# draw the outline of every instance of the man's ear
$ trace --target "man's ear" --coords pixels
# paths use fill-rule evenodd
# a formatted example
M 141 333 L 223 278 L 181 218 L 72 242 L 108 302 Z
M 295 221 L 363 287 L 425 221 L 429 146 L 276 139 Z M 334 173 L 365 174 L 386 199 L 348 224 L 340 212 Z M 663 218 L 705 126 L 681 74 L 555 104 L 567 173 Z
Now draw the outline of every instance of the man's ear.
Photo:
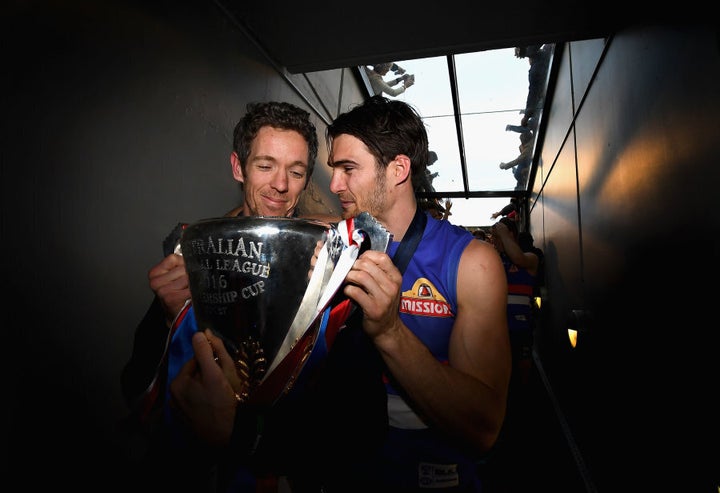
M 405 181 L 410 178 L 411 174 L 411 162 L 409 157 L 403 154 L 398 154 L 395 158 L 389 165 L 393 167 L 391 171 L 396 183 L 401 183 Z
M 244 177 L 241 163 L 237 154 L 234 150 L 231 154 L 230 159 L 232 170 L 233 176 L 235 180 L 241 183 L 244 183 Z

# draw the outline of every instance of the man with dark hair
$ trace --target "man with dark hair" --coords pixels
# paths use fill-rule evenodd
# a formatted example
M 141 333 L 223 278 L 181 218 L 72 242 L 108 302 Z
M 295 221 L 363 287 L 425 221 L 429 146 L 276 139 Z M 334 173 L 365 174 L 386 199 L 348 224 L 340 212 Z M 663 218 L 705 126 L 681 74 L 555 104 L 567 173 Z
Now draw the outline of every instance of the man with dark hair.
M 363 211 L 369 212 L 395 236 L 388 254 L 368 251 L 359 257 L 348 274 L 344 293 L 363 309 L 363 327 L 384 360 L 388 404 L 389 430 L 382 452 L 363 463 L 363 469 L 369 471 L 366 484 L 382 491 L 441 491 L 460 488 L 464 491 L 480 491 L 476 460 L 493 446 L 503 421 L 510 370 L 510 357 L 506 320 L 506 284 L 501 262 L 490 244 L 475 241 L 470 232 L 447 221 L 439 221 L 419 210 L 410 177 L 426 172 L 428 141 L 424 122 L 408 103 L 375 97 L 339 117 L 327 128 L 327 138 L 331 146 L 329 165 L 334 169 L 330 188 L 340 199 L 343 217 L 351 217 Z
M 405 103 L 376 96 L 339 117 L 326 129 L 330 153 L 328 164 L 333 168 L 331 191 L 339 197 L 345 219 L 367 211 L 395 236 L 388 253 L 368 250 L 360 255 L 347 275 L 343 293 L 360 307 L 362 330 L 372 343 L 373 353 L 382 356 L 387 409 L 386 437 L 380 450 L 342 460 L 353 443 L 337 444 L 332 465 L 342 469 L 344 474 L 321 473 L 325 491 L 403 491 L 481 491 L 476 460 L 494 445 L 504 419 L 511 362 L 506 317 L 507 285 L 500 259 L 490 243 L 475 241 L 471 233 L 446 221 L 438 221 L 418 208 L 411 176 L 425 172 L 428 149 L 427 132 L 417 112 Z M 230 415 L 239 412 L 231 401 L 231 386 L 213 362 L 212 351 L 215 345 L 212 334 L 196 334 L 193 343 L 205 385 L 199 385 L 192 375 L 183 371 L 173 384 L 173 392 L 185 399 L 182 405 L 188 419 L 203 420 L 199 405 L 222 400 L 227 404 L 210 406 L 213 423 L 233 421 Z M 348 421 L 345 427 L 354 428 L 358 423 Z

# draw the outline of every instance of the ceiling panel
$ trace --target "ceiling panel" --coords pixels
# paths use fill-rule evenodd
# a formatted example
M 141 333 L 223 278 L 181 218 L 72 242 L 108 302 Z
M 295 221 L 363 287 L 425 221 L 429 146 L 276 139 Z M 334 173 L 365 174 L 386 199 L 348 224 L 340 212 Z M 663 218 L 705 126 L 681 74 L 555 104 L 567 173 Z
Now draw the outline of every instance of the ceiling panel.
M 538 43 L 575 40 L 602 37 L 624 25 L 651 18 L 674 17 L 657 9 L 632 14 L 627 8 L 606 3 L 557 0 L 552 2 L 520 0 L 509 2 L 487 2 L 450 0 L 425 2 L 355 3 L 327 0 L 271 2 L 249 2 L 245 0 L 214 0 L 218 5 L 252 36 L 273 59 L 292 74 L 374 63 L 379 60 L 403 60 L 464 53 Z M 674 6 L 672 16 L 680 15 Z

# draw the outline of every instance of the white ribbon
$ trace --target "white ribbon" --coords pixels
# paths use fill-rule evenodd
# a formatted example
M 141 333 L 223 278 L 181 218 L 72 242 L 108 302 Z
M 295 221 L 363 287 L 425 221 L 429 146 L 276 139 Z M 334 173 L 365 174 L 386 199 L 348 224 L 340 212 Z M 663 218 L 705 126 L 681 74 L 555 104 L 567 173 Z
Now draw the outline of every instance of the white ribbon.
M 266 380 L 271 373 L 284 359 L 325 309 L 342 284 L 358 255 L 360 245 L 364 238 L 362 232 L 354 229 L 354 222 L 351 218 L 338 223 L 337 229 L 328 229 L 328 239 L 319 254 L 306 290 L 297 313 L 276 355 L 268 369 L 262 381 Z M 332 270 L 329 279 L 326 279 L 327 269 L 333 266 L 328 264 L 332 262 L 329 249 L 336 248 L 337 244 L 335 240 L 338 232 L 341 240 L 341 253 Z M 348 234 L 352 230 L 352 241 Z

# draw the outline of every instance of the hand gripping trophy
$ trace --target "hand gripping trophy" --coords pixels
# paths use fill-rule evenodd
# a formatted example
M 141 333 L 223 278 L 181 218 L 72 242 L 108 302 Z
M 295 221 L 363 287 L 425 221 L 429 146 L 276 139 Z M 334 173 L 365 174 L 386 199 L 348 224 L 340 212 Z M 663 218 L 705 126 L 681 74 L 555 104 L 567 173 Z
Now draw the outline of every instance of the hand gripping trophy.
M 316 341 L 323 312 L 328 307 L 360 252 L 368 248 L 385 252 L 393 236 L 368 213 L 362 213 L 355 217 L 332 224 L 316 220 L 280 217 L 232 217 L 205 219 L 187 226 L 179 243 L 188 274 L 193 306 L 199 327 L 209 328 L 224 341 L 226 347 L 235 360 L 239 401 L 261 406 L 271 406 L 280 396 L 289 391 L 303 367 Z

